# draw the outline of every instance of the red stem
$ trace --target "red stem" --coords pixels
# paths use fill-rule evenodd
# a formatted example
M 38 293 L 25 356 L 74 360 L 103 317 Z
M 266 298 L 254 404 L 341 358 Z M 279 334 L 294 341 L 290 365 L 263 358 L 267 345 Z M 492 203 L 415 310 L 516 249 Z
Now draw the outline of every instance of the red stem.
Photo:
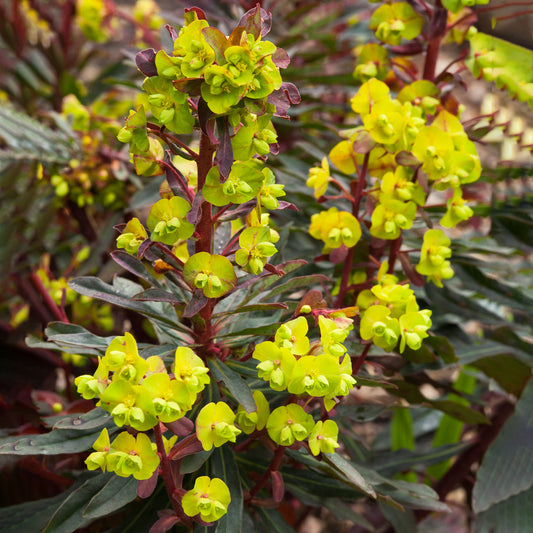
M 30 276 L 32 282 L 35 287 L 43 299 L 46 305 L 53 315 L 57 320 L 62 322 L 69 323 L 69 320 L 64 310 L 59 307 L 52 298 L 46 289 L 40 277 L 34 272 Z
M 372 344 L 368 344 L 364 346 L 363 351 L 357 358 L 352 359 L 352 375 L 357 375 L 357 374 L 361 368 L 365 361 L 370 349 L 371 345 Z
M 259 491 L 266 485 L 268 481 L 271 477 L 271 473 L 278 470 L 281 463 L 283 457 L 285 453 L 286 447 L 280 445 L 276 450 L 270 464 L 268 468 L 263 475 L 256 484 L 250 491 L 248 497 L 246 498 L 248 501 L 252 500 Z
M 190 525 L 191 521 L 184 513 L 180 503 L 175 499 L 174 495 L 177 489 L 174 483 L 171 470 L 170 463 L 165 451 L 160 424 L 158 423 L 154 428 L 154 434 L 158 452 L 160 456 L 161 464 L 161 471 L 168 495 L 174 510 L 176 514 L 185 524 Z

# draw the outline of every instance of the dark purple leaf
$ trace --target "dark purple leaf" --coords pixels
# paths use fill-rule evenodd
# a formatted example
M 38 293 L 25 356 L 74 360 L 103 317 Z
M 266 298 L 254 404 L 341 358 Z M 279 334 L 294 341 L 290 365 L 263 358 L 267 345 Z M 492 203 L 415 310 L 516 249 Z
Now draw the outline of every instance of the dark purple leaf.
M 238 26 L 244 26 L 247 32 L 253 34 L 254 38 L 258 39 L 259 36 L 263 37 L 269 33 L 272 21 L 270 13 L 260 7 L 259 2 L 255 8 L 251 9 L 243 15 L 238 24 Z
M 392 46 L 391 50 L 394 54 L 401 55 L 415 55 L 420 53 L 423 51 L 423 47 L 421 43 L 416 41 L 414 41 L 402 45 Z
M 201 289 L 196 289 L 193 293 L 191 299 L 185 308 L 183 313 L 183 317 L 188 318 L 192 317 L 198 314 L 207 304 L 209 300 L 204 294 Z
M 286 68 L 289 66 L 290 62 L 290 58 L 286 51 L 285 50 L 281 48 L 277 48 L 273 55 L 272 54 L 272 59 L 275 65 L 279 68 Z
M 369 133 L 365 131 L 361 131 L 357 136 L 353 144 L 352 148 L 354 152 L 362 154 L 368 154 L 376 144 Z
M 419 160 L 410 152 L 403 150 L 398 153 L 395 158 L 396 163 L 399 165 L 413 167 L 413 168 L 417 167 L 421 164 Z
M 168 165 L 165 165 L 165 173 L 168 184 L 172 192 L 176 196 L 180 196 L 189 199 L 189 191 L 186 179 L 180 171 L 170 162 Z M 169 155 L 169 161 L 171 161 L 171 157 L 167 150 L 167 155 Z
M 280 277 L 284 276 L 286 274 L 281 270 L 280 270 L 273 265 L 268 263 L 266 263 L 264 267 L 265 270 Z
M 291 210 L 298 211 L 298 209 L 296 205 L 286 201 L 279 201 L 279 205 L 278 210 L 290 209 Z
M 166 245 L 156 242 L 152 242 L 150 248 L 154 255 L 167 263 L 172 267 L 180 271 L 183 267 L 183 263 L 172 251 L 168 249 Z
M 189 418 L 183 417 L 173 422 L 165 423 L 165 425 L 171 432 L 180 437 L 186 436 L 190 434 L 194 431 L 194 424 Z
M 148 237 L 139 247 L 138 251 L 137 253 L 139 258 L 142 259 L 145 255 L 147 251 L 150 247 L 152 243 L 152 242 Z
M 150 288 L 133 296 L 132 299 L 138 301 L 152 301 L 165 302 L 170 303 L 174 305 L 182 304 L 183 303 L 179 300 L 171 293 L 159 288 Z
M 194 434 L 180 441 L 173 447 L 168 456 L 170 460 L 175 461 L 183 458 L 190 455 L 193 455 L 203 450 L 202 444 L 197 438 Z
M 216 28 L 209 26 L 210 27 L 202 28 L 202 32 L 207 42 L 211 47 L 214 50 L 217 63 L 222 64 L 226 63 L 226 60 L 224 54 L 225 51 L 228 46 L 228 40 L 222 32 Z
M 200 98 L 198 102 L 198 116 L 200 127 L 203 133 L 208 136 L 212 144 L 217 145 L 217 140 L 213 131 L 213 124 L 211 120 L 210 120 L 214 115 L 203 98 Z
M 218 145 L 215 158 L 215 162 L 218 166 L 219 172 L 222 178 L 221 183 L 225 182 L 229 175 L 233 162 L 233 151 L 230 134 L 230 126 L 227 114 L 225 117 L 216 118 L 217 130 L 219 136 L 218 141 Z
M 157 76 L 157 70 L 155 64 L 155 59 L 156 53 L 154 49 L 150 48 L 151 49 L 146 49 L 137 53 L 135 58 L 135 62 L 138 68 L 144 75 L 148 77 Z
M 174 41 L 178 38 L 178 34 L 174 28 L 171 25 L 167 24 L 165 26 L 172 40 Z
M 273 143 L 269 145 L 270 151 L 270 153 L 274 155 L 278 155 L 279 153 L 279 144 L 277 143 Z
M 175 512 L 169 509 L 158 511 L 159 518 L 150 529 L 148 533 L 165 533 L 173 527 L 179 520 Z
M 287 113 L 286 112 L 290 106 L 300 103 L 301 98 L 298 90 L 294 84 L 287 82 L 283 82 L 280 89 L 273 91 L 268 97 L 267 101 L 276 106 L 276 116 L 287 117 Z
M 200 20 L 206 20 L 207 18 L 205 12 L 201 9 L 197 7 L 192 7 L 190 8 L 185 8 L 185 22 L 187 26 L 189 24 L 195 20 L 194 14 L 196 14 L 196 18 Z
M 256 207 L 257 203 L 257 199 L 255 198 L 245 203 L 241 204 L 236 208 L 229 211 L 224 212 L 221 216 L 216 218 L 221 222 L 226 221 L 233 220 L 237 218 L 246 216 Z
M 329 258 L 332 263 L 335 264 L 339 264 L 343 262 L 346 258 L 348 253 L 348 248 L 344 245 L 341 246 L 341 247 L 333 249 L 329 254 Z
M 187 221 L 192 224 L 195 225 L 200 217 L 202 205 L 204 201 L 201 191 L 198 191 L 195 195 L 191 208 L 191 209 L 187 215 Z
M 245 30 L 245 28 L 241 26 L 236 26 L 233 30 L 228 38 L 228 45 L 231 46 L 236 46 L 240 45 L 241 37 Z
M 149 497 L 153 492 L 157 484 L 158 478 L 158 469 L 156 469 L 153 474 L 149 479 L 139 481 L 137 487 L 137 494 L 140 498 L 144 499 Z
M 437 7 L 434 12 L 429 31 L 429 40 L 437 39 L 443 35 L 446 29 L 448 15 L 448 11 L 442 7 Z

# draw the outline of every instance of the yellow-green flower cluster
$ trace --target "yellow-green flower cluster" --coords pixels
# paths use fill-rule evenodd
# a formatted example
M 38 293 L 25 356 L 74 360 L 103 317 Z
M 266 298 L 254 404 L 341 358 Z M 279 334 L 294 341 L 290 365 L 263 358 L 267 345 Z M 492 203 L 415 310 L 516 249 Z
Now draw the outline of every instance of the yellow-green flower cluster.
M 138 480 L 149 479 L 159 465 L 160 460 L 156 450 L 156 446 L 145 433 L 139 433 L 135 437 L 127 432 L 122 432 L 110 443 L 109 435 L 105 427 L 92 447 L 97 451 L 90 454 L 85 462 L 89 470 L 95 470 L 99 468 L 105 471 L 113 472 L 122 478 L 132 476 Z M 175 436 L 172 440 L 176 440 Z
M 94 375 L 83 375 L 76 378 L 75 383 L 80 394 L 87 399 L 99 397 L 98 405 L 110 413 L 118 426 L 128 425 L 139 431 L 145 431 L 155 426 L 159 420 L 165 423 L 172 422 L 184 416 L 196 401 L 197 395 L 210 380 L 207 369 L 200 358 L 189 347 L 180 347 L 176 349 L 173 368 L 174 376 L 169 375 L 161 358 L 153 355 L 146 360 L 139 355 L 136 341 L 129 332 L 112 340 L 104 356 L 100 360 Z
M 413 291 L 409 288 L 408 284 L 398 284 L 398 278 L 390 274 L 385 274 L 388 265 L 384 262 L 378 276 L 378 284 L 368 290 L 362 291 L 359 295 L 357 301 L 361 314 L 360 334 L 363 340 L 370 340 L 377 346 L 382 348 L 386 351 L 391 351 L 399 344 L 399 349 L 402 353 L 406 346 L 414 350 L 419 349 L 424 338 L 428 336 L 427 330 L 431 327 L 431 310 L 420 310 Z
M 257 368 L 259 377 L 269 382 L 271 388 L 276 391 L 288 390 L 289 393 L 323 398 L 325 406 L 329 410 L 335 405 L 337 397 L 346 395 L 355 383 L 352 374 L 351 358 L 347 354 L 343 343 L 352 327 L 351 320 L 345 318 L 333 319 L 323 316 L 319 317 L 321 340 L 311 344 L 307 336 L 308 326 L 306 318 L 301 316 L 280 326 L 275 335 L 274 341 L 266 341 L 257 345 L 253 353 L 253 358 L 259 361 Z

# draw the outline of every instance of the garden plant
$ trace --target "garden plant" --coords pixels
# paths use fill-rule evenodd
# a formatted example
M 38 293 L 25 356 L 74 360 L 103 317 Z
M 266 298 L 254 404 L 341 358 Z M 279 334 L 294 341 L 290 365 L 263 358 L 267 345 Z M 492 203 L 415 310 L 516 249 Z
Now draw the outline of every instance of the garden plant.
M 11 459 L 35 455 L 38 474 L 62 488 L 0 509 L 0 529 L 48 532 L 305 531 L 311 517 L 321 517 L 325 530 L 410 532 L 449 520 L 456 505 L 465 531 L 527 532 L 533 522 L 532 386 L 531 202 L 527 169 L 511 165 L 485 169 L 477 149 L 499 133 L 525 150 L 533 148 L 533 135 L 522 122 L 502 121 L 497 110 L 464 119 L 465 73 L 492 82 L 521 102 L 533 103 L 533 52 L 475 30 L 476 11 L 490 9 L 486 1 L 386 2 L 368 6 L 354 19 L 342 1 L 325 7 L 309 1 L 286 15 L 297 30 L 276 25 L 276 6 L 242 3 L 247 10 L 187 7 L 181 24 L 164 26 L 160 46 L 153 30 L 164 23 L 154 4 L 137 2 L 137 19 L 96 0 L 62 3 L 64 24 L 79 25 L 91 41 L 107 40 L 114 17 L 134 23 L 144 49 L 134 55 L 137 72 L 119 73 L 128 98 L 101 87 L 91 98 L 81 84 L 71 92 L 50 80 L 50 115 L 39 122 L 30 106 L 2 112 L 29 133 L 23 145 L 0 129 L 9 176 L 24 168 L 25 183 L 46 182 L 50 208 L 68 217 L 54 244 L 69 235 L 69 242 L 42 255 L 31 249 L 20 256 L 31 275 L 9 274 L 17 294 L 9 303 L 11 332 L 23 326 L 28 316 L 47 323 L 44 335 L 28 330 L 27 346 L 61 368 L 63 381 L 29 396 L 39 409 L 25 426 L 11 424 L 0 441 L 0 453 Z M 335 55 L 350 71 L 319 79 L 311 70 Z M 303 48 L 304 62 L 298 61 L 298 32 L 314 33 L 319 53 Z M 57 141 L 43 148 L 49 160 L 23 152 L 37 147 L 39 134 Z M 346 55 L 342 37 L 359 26 L 353 55 Z M 14 102 L 16 84 L 7 84 Z

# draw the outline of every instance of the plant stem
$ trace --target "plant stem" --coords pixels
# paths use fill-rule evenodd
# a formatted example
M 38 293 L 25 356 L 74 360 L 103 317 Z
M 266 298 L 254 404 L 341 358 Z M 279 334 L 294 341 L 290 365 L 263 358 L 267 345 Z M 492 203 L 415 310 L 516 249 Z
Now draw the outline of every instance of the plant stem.
M 352 359 L 353 366 L 352 367 L 352 374 L 355 375 L 358 373 L 365 361 L 370 349 L 371 345 L 372 344 L 368 344 L 364 346 L 363 351 L 355 360 Z
M 34 272 L 30 276 L 32 282 L 35 287 L 43 299 L 47 307 L 58 321 L 69 323 L 69 320 L 64 310 L 59 307 L 52 298 L 46 289 L 40 277 Z
M 249 495 L 246 499 L 250 502 L 255 496 L 266 484 L 271 477 L 271 473 L 278 470 L 281 463 L 283 457 L 285 453 L 286 447 L 279 445 L 275 452 L 270 464 L 268 468 L 263 475 L 256 484 L 250 491 Z
M 165 451 L 160 424 L 159 422 L 154 428 L 154 434 L 158 452 L 160 456 L 162 476 L 166 487 L 167 492 L 173 508 L 179 518 L 186 524 L 190 524 L 191 522 L 188 517 L 184 514 L 183 510 L 179 502 L 174 498 L 174 494 L 177 489 L 173 481 L 170 463 Z

